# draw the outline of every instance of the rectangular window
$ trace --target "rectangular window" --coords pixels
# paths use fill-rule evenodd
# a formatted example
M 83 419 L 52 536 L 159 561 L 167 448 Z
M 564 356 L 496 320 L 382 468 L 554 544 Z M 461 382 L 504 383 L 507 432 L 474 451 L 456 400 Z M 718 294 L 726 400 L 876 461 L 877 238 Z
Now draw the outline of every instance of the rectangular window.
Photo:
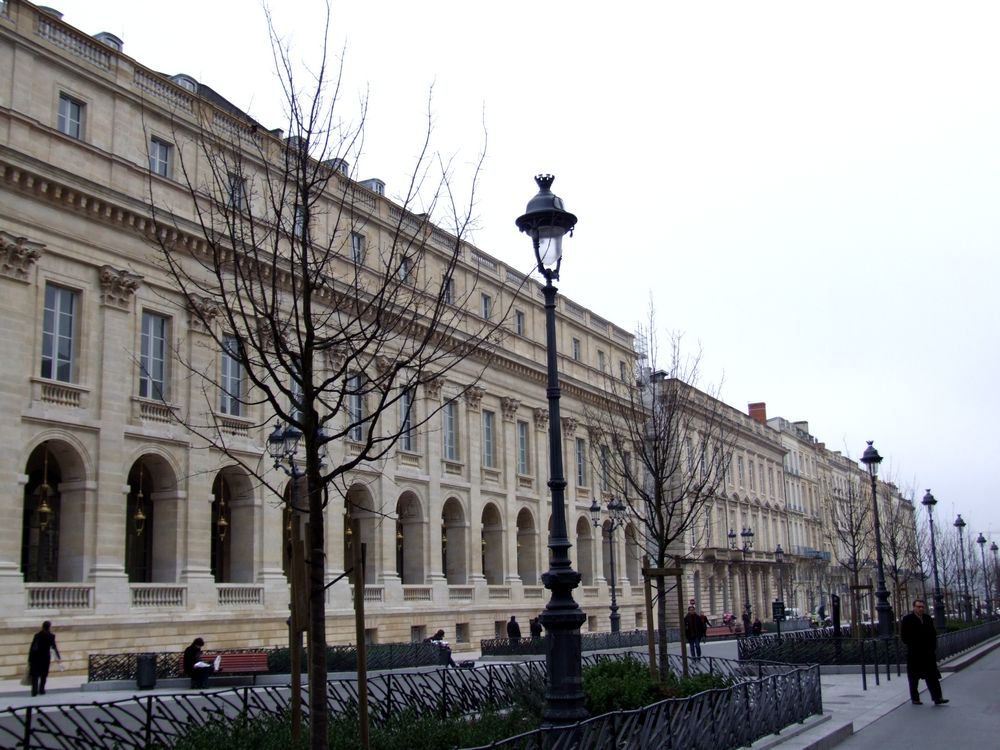
M 307 221 L 305 205 L 296 205 L 294 208 L 293 233 L 296 239 L 302 238 L 306 230 Z
M 292 421 L 301 422 L 303 414 L 302 407 L 304 399 L 304 390 L 301 382 L 301 378 L 298 374 L 297 368 L 293 367 L 293 372 L 290 373 L 290 381 L 289 385 L 290 397 L 289 410 Z
M 515 333 L 522 336 L 525 335 L 525 315 L 523 311 L 519 310 L 515 310 Z
M 619 361 L 619 377 L 622 382 L 627 382 L 627 376 L 626 363 L 623 361 Z
M 362 392 L 362 380 L 360 374 L 353 374 L 347 378 L 347 411 L 348 425 L 347 436 L 350 441 L 361 442 L 363 438 L 364 396 Z
M 220 406 L 221 413 L 236 416 L 242 416 L 242 401 L 244 376 L 239 343 L 235 336 L 225 335 L 223 339 L 221 377 L 221 384 L 222 388 Z
M 579 361 L 581 357 L 581 341 L 577 338 L 572 338 L 572 358 L 577 361 Z
M 738 482 L 741 487 L 744 483 L 744 463 L 742 457 L 737 457 L 737 466 Z
M 752 460 L 748 462 L 748 464 L 750 487 L 752 491 L 756 491 L 756 487 L 754 467 L 754 463 Z
M 484 320 L 489 320 L 492 315 L 492 298 L 489 294 L 481 293 L 481 315 Z
M 443 412 L 443 420 L 444 456 L 446 460 L 453 461 L 459 461 L 458 442 L 458 407 L 455 401 L 450 401 L 444 405 Z
M 415 450 L 415 441 L 412 427 L 414 402 L 412 390 L 408 389 L 402 392 L 399 403 L 400 415 L 400 428 L 399 447 L 401 451 L 412 452 Z
M 519 421 L 517 423 L 518 457 L 518 473 L 522 475 L 528 475 L 530 471 L 529 434 L 529 426 L 527 422 Z
M 240 211 L 247 211 L 249 208 L 246 179 L 238 174 L 228 173 L 228 207 Z
M 166 380 L 166 354 L 168 339 L 168 319 L 164 316 L 149 312 L 143 312 L 140 348 L 140 397 L 164 401 L 167 397 Z
M 77 345 L 76 320 L 78 301 L 78 292 L 53 285 L 47 284 L 45 290 L 45 304 L 43 325 L 41 377 L 66 382 L 75 382 L 75 362 Z
M 169 177 L 171 170 L 171 158 L 172 146 L 167 142 L 154 137 L 150 140 L 149 161 L 149 168 L 152 173 L 165 177 Z
M 85 104 L 78 100 L 64 93 L 60 93 L 57 126 L 59 131 L 76 139 L 82 139 L 83 135 Z
M 400 263 L 398 271 L 398 276 L 399 280 L 405 283 L 409 282 L 411 280 L 412 268 L 412 259 L 404 256 L 400 259 Z
M 350 238 L 351 260 L 356 265 L 362 265 L 364 261 L 365 240 L 364 235 L 352 231 Z
M 483 466 L 490 468 L 496 468 L 496 456 L 495 413 L 491 411 L 485 410 L 482 412 L 483 436 Z
M 577 486 L 583 487 L 587 487 L 586 464 L 586 447 L 585 440 L 581 438 L 577 438 L 575 442 L 576 452 L 577 476 Z
M 444 280 L 442 294 L 444 304 L 454 304 L 454 289 L 453 278 L 449 277 Z
M 606 362 L 605 353 L 599 350 L 597 353 L 598 365 L 598 369 L 602 372 L 606 372 Z

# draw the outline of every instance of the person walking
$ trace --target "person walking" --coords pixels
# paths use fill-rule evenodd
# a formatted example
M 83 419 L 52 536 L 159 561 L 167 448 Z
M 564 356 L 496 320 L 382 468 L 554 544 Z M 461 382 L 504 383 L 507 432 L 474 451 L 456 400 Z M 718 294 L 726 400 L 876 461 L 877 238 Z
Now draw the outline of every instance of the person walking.
M 532 638 L 534 639 L 541 638 L 543 629 L 538 617 L 529 619 L 529 630 Z
M 926 614 L 926 602 L 921 599 L 914 599 L 912 612 L 904 616 L 900 623 L 900 638 L 907 648 L 907 675 L 911 700 L 914 705 L 922 705 L 919 694 L 919 680 L 924 679 L 934 704 L 941 705 L 948 703 L 948 699 L 943 698 L 936 658 L 936 631 L 931 617 Z
M 33 636 L 28 655 L 29 673 L 31 681 L 31 696 L 45 694 L 45 687 L 51 663 L 51 652 L 55 651 L 57 660 L 62 661 L 56 642 L 55 636 L 51 631 L 51 621 L 44 621 L 41 630 Z
M 515 644 L 519 643 L 521 636 L 521 631 L 519 625 L 516 621 L 515 616 L 511 616 L 506 626 L 507 634 L 508 638 Z
M 695 660 L 700 659 L 702 655 L 701 646 L 701 641 L 704 636 L 704 628 L 701 618 L 696 612 L 694 606 L 689 606 L 686 614 L 684 618 L 684 625 L 685 637 L 688 641 L 691 658 Z

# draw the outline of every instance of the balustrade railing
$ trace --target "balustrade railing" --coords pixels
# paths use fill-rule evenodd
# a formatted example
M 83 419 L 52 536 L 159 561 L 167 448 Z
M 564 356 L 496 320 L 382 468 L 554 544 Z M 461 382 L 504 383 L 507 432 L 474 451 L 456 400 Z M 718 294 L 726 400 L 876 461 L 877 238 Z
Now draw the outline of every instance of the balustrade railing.
M 248 584 L 217 584 L 217 602 L 220 607 L 238 608 L 262 606 L 264 602 L 264 586 Z
M 170 584 L 130 584 L 131 606 L 138 608 L 180 608 L 185 606 L 186 587 Z
M 52 609 L 69 610 L 92 609 L 94 605 L 94 586 L 90 584 L 40 583 L 29 583 L 25 585 L 28 609 Z
M 428 602 L 432 601 L 432 587 L 428 586 L 410 585 L 403 585 L 403 597 L 405 602 Z

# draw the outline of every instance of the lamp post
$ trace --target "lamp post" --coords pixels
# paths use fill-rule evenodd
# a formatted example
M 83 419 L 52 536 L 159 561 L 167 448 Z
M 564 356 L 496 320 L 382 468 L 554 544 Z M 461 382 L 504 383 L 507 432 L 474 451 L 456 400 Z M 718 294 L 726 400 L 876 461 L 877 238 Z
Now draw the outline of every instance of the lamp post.
M 981 532 L 975 542 L 980 546 L 982 568 L 984 581 L 985 597 L 987 617 L 992 617 L 992 604 L 991 589 L 987 573 L 985 558 L 985 545 L 987 540 Z
M 747 563 L 747 556 L 752 548 L 754 532 L 748 527 L 744 527 L 739 534 L 742 540 L 741 550 L 743 563 L 742 568 L 742 572 L 744 596 L 744 622 L 747 621 L 752 612 L 749 595 Z M 736 533 L 731 528 L 727 536 L 730 542 L 730 548 L 736 550 Z
M 779 542 L 775 549 L 774 554 L 775 562 L 778 568 L 779 578 L 778 600 L 777 602 L 780 606 L 780 612 L 779 616 L 775 618 L 777 638 L 780 640 L 780 631 L 781 623 L 784 618 L 783 585 L 783 570 L 784 552 Z
M 624 503 L 612 497 L 608 499 L 607 507 L 609 516 L 608 527 L 611 596 L 610 613 L 610 624 L 612 633 L 620 633 L 620 617 L 616 597 L 616 573 L 614 551 L 614 531 L 623 525 L 625 519 L 626 511 Z M 600 516 L 601 508 L 595 497 L 589 509 L 594 527 L 599 528 L 603 527 Z
M 971 607 L 971 598 L 968 583 L 966 560 L 964 550 L 964 530 L 967 524 L 962 518 L 960 513 L 953 524 L 958 532 L 960 547 L 960 551 L 962 566 L 962 576 L 964 607 L 964 613 L 966 622 L 970 622 L 972 618 Z
M 559 401 L 560 397 L 555 322 L 556 289 L 552 282 L 559 279 L 563 237 L 574 230 L 577 218 L 565 210 L 562 200 L 550 191 L 553 175 L 539 175 L 534 178 L 540 191 L 527 203 L 526 212 L 515 221 L 518 229 L 531 237 L 538 270 L 546 280 L 544 288 L 547 358 L 547 392 L 549 416 L 549 487 L 552 505 L 552 520 L 549 540 L 550 568 L 541 578 L 552 594 L 539 619 L 548 634 L 546 655 L 548 680 L 543 720 L 551 725 L 572 723 L 587 717 L 583 690 L 580 627 L 587 617 L 574 600 L 572 591 L 580 584 L 580 573 L 573 570 L 568 552 L 570 544 L 567 534 L 564 494 L 566 483 L 563 471 Z
M 873 446 L 873 441 L 867 441 L 867 446 L 861 458 L 861 462 L 865 464 L 870 476 L 874 514 L 873 521 L 875 537 L 877 576 L 875 596 L 877 600 L 876 608 L 878 620 L 878 636 L 883 639 L 891 639 L 893 634 L 892 612 L 889 602 L 889 594 L 886 587 L 883 559 L 878 502 L 877 497 L 877 474 L 882 458 Z
M 994 584 L 998 590 L 998 595 L 994 602 L 996 603 L 1000 603 L 1000 570 L 998 570 L 998 546 L 995 541 L 991 542 L 990 549 L 993 554 L 994 562 Z M 995 614 L 992 610 L 990 613 L 991 619 Z
M 932 511 L 937 501 L 928 488 L 922 500 L 922 504 L 927 508 L 930 534 L 934 583 L 934 606 L 933 617 L 935 626 L 938 630 L 943 632 L 945 625 L 945 610 L 943 596 L 940 584 L 938 572 L 934 526 Z

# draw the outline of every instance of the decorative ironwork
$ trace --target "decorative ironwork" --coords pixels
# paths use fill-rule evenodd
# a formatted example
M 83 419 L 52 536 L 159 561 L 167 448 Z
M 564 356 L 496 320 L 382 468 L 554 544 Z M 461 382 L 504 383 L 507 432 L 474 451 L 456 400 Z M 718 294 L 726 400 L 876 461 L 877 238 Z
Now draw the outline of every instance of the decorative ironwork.
M 724 749 L 744 745 L 822 711 L 818 666 L 799 667 L 759 662 L 751 664 L 709 657 L 689 666 L 694 673 L 722 674 L 737 681 L 732 688 L 709 691 L 687 699 L 664 701 L 637 711 L 612 713 L 557 730 L 546 729 L 495 743 L 497 748 L 633 748 L 660 747 Z M 0 711 L 0 747 L 42 747 L 133 748 L 170 747 L 190 728 L 242 716 L 250 719 L 286 712 L 290 698 L 289 686 L 255 686 L 212 691 L 148 695 L 100 703 L 30 706 Z M 368 683 L 370 716 L 377 725 L 406 709 L 420 715 L 471 714 L 491 705 L 508 706 L 525 690 L 526 682 L 546 680 L 545 660 L 531 660 L 522 662 L 484 665 L 476 668 L 381 673 L 370 676 Z M 358 686 L 353 678 L 335 678 L 327 682 L 327 705 L 337 715 L 356 711 Z M 622 654 L 586 654 L 585 665 L 622 657 Z M 671 669 L 681 670 L 680 656 L 669 655 Z M 177 654 L 167 654 L 167 662 L 176 669 L 180 660 Z M 628 656 L 644 660 L 643 653 Z

